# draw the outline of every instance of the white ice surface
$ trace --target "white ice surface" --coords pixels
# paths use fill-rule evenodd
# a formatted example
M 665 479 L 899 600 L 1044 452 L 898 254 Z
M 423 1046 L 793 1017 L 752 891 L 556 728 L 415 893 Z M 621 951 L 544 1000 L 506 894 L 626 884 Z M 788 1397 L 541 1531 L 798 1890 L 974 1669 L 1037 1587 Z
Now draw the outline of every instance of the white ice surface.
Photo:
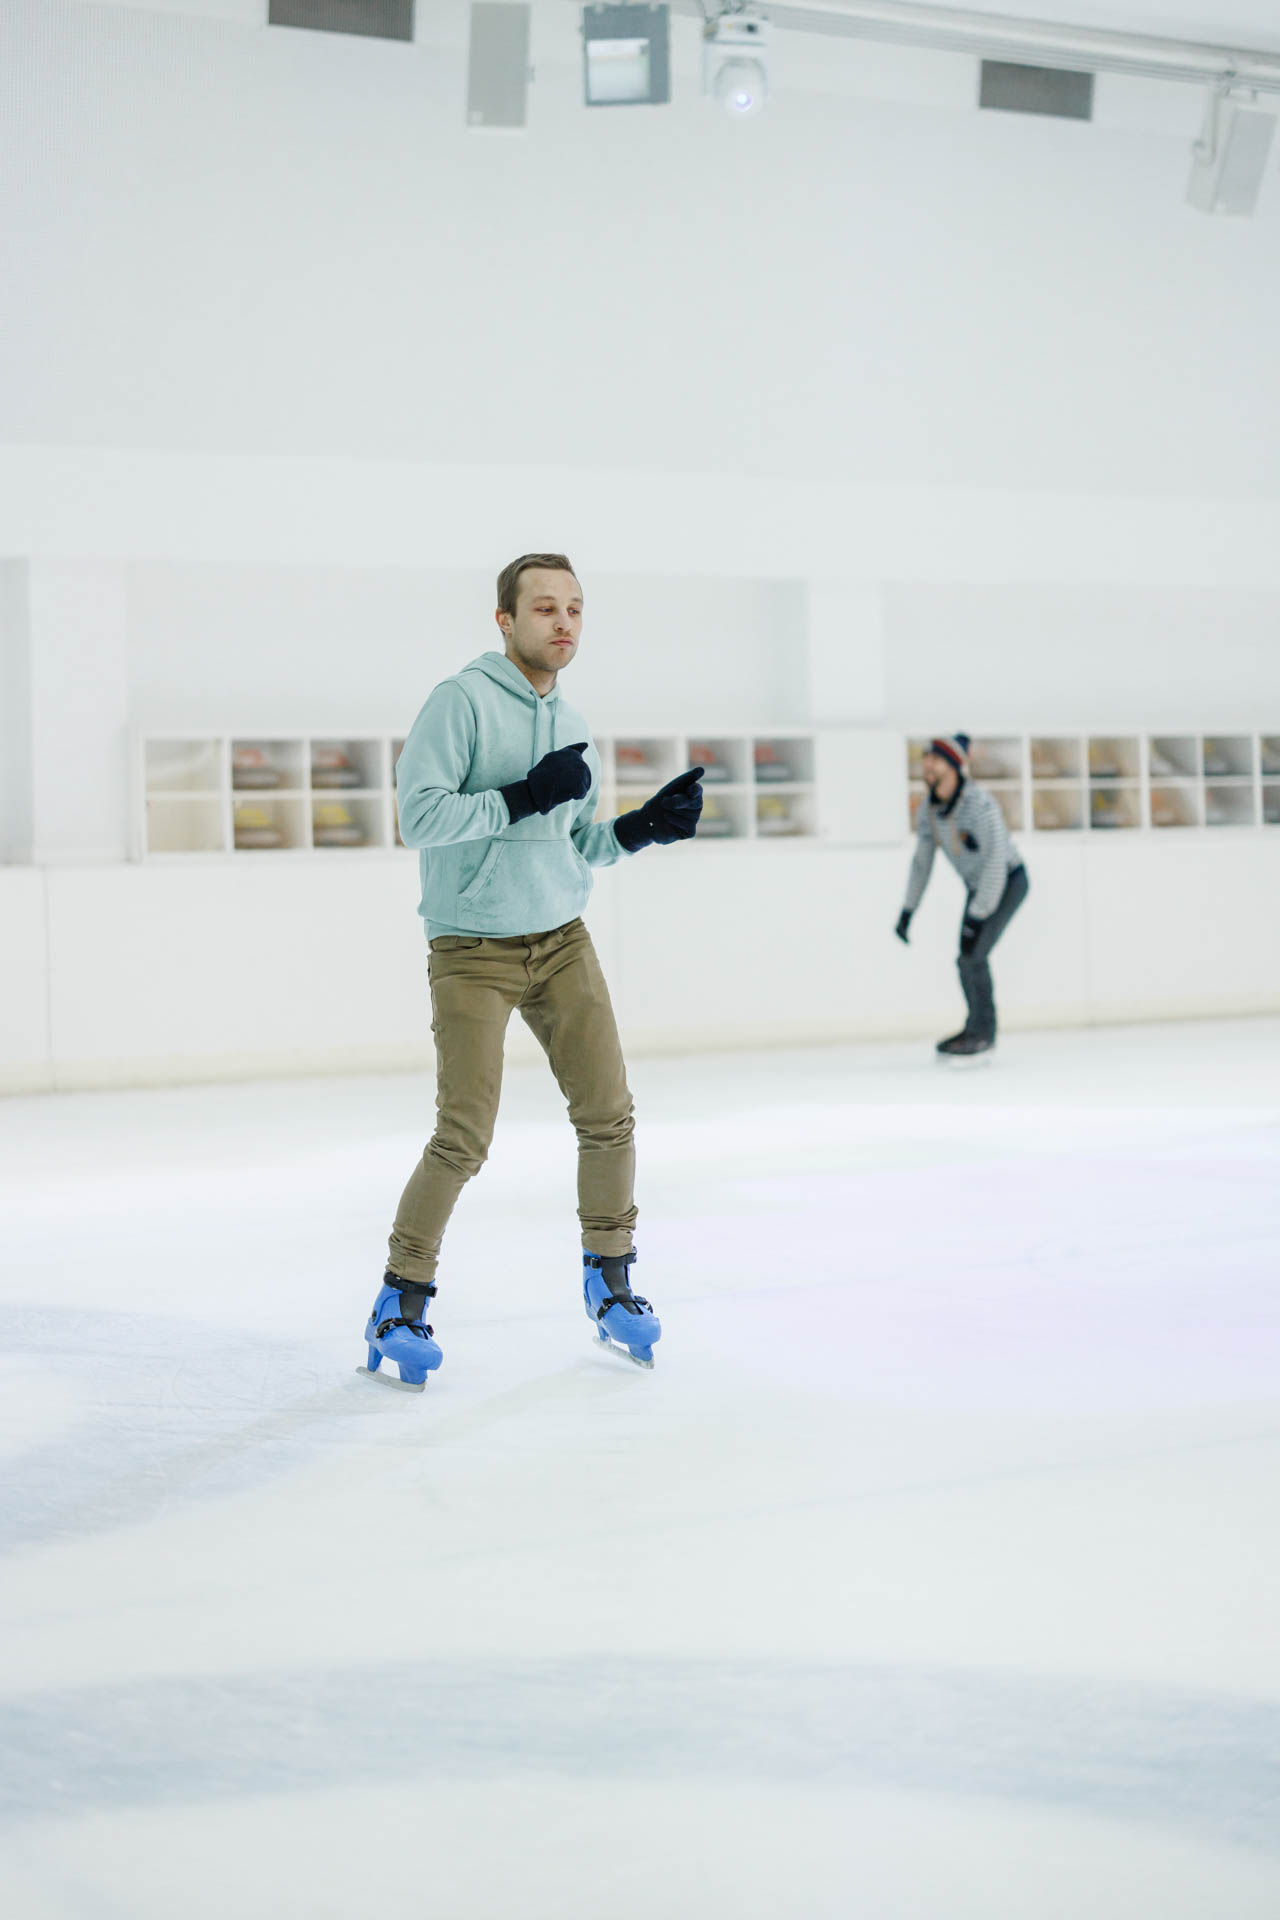
M 0 1476 L 0 1909 L 15 1920 L 647 1919 L 724 1913 L 745 1920 L 1275 1920 L 1280 1904 L 1280 1021 L 1013 1036 L 989 1070 L 940 1070 L 918 1046 L 639 1062 L 641 1274 L 666 1329 L 651 1376 L 595 1351 L 579 1300 L 571 1135 L 545 1072 L 512 1070 L 491 1162 L 455 1216 L 434 1320 L 447 1358 L 422 1397 L 388 1393 L 355 1373 L 391 1210 L 431 1123 L 431 1087 L 414 1077 L 25 1099 L 0 1105 Z

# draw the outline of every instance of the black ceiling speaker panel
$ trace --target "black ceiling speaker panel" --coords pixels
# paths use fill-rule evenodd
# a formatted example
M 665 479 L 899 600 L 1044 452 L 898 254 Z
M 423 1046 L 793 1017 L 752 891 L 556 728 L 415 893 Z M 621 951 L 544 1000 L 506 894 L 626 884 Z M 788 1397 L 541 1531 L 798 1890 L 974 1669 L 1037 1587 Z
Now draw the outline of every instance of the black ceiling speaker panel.
M 981 77 L 979 103 L 981 108 L 1090 121 L 1093 115 L 1094 73 L 985 60 L 981 64 Z
M 412 42 L 414 30 L 414 0 L 269 0 L 268 21 L 270 25 L 292 27 Z

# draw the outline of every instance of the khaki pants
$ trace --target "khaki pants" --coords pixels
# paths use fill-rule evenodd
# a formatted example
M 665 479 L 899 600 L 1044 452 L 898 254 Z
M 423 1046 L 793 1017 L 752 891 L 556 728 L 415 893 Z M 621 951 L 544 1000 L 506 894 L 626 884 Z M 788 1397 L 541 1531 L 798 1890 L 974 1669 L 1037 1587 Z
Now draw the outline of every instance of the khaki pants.
M 429 969 L 437 1060 L 437 1127 L 402 1196 L 390 1241 L 389 1269 L 404 1280 L 425 1281 L 435 1277 L 444 1231 L 462 1187 L 482 1167 L 490 1145 L 500 1097 L 505 1032 L 512 1010 L 517 1009 L 546 1052 L 577 1134 L 579 1214 L 583 1248 L 605 1255 L 629 1252 L 635 1223 L 633 1109 L 609 994 L 590 936 L 580 918 L 547 934 L 513 938 L 443 937 L 431 941 Z

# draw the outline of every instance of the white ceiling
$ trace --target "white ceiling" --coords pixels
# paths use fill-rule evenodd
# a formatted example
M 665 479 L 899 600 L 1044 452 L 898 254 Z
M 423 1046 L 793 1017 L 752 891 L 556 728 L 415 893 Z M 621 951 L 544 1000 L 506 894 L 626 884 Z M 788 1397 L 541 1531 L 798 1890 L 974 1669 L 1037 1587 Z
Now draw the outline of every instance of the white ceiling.
M 956 11 L 979 11 L 1017 19 L 1034 19 L 1141 32 L 1163 36 L 1280 49 L 1280 0 L 976 0 L 972 8 L 962 0 L 931 0 L 932 4 Z M 266 17 L 266 0 L 90 0 L 90 4 L 121 5 L 166 13 L 201 15 L 258 24 Z M 429 15 L 441 0 L 418 0 L 419 16 Z M 767 12 L 768 0 L 760 0 Z
M 947 11 L 978 12 L 1024 20 L 1032 19 L 1228 44 L 1248 43 L 1260 47 L 1280 48 L 1280 0 L 972 0 L 926 0 Z

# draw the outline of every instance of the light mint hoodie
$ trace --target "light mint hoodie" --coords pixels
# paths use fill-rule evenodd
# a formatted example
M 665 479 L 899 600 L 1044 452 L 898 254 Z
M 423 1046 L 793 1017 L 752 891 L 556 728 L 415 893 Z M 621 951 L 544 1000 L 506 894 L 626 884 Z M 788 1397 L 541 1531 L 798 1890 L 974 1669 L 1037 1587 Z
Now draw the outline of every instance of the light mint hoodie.
M 624 855 L 610 822 L 595 823 L 601 763 L 584 718 L 555 689 L 539 698 L 524 675 L 503 654 L 489 651 L 434 689 L 414 724 L 397 763 L 397 810 L 404 845 L 420 850 L 421 912 L 429 939 L 444 935 L 515 936 L 547 932 L 576 918 L 584 909 L 592 887 L 591 867 L 612 864 Z M 499 788 L 521 779 L 548 751 L 585 740 L 592 783 L 586 798 L 513 823 Z

